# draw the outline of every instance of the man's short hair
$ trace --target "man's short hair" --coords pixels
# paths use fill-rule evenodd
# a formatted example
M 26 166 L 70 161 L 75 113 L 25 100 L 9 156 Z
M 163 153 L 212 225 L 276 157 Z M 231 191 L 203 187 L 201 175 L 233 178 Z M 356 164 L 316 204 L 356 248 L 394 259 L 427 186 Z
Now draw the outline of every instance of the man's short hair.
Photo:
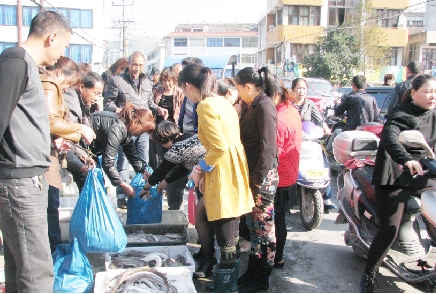
M 407 66 L 407 67 L 411 73 L 417 75 L 415 74 L 420 74 L 421 72 L 421 67 L 420 62 L 416 61 L 414 61 L 410 62 Z
M 145 57 L 142 52 L 138 51 L 134 51 L 133 53 L 129 55 L 128 60 L 129 64 L 130 63 L 132 62 L 134 58 L 138 58 L 138 57 L 143 59 L 145 62 Z
M 52 34 L 50 33 L 56 32 L 60 33 L 65 32 L 73 33 L 68 20 L 61 14 L 54 11 L 43 11 L 35 16 L 32 20 L 31 23 L 28 36 L 32 36 L 41 37 L 47 34 Z
M 189 64 L 194 64 L 198 65 L 202 67 L 204 67 L 204 65 L 201 59 L 200 59 L 196 57 L 187 57 L 182 60 L 182 66 L 185 66 Z
M 366 78 L 362 75 L 357 75 L 359 76 L 354 76 L 352 80 L 352 84 L 358 89 L 364 89 L 366 86 Z

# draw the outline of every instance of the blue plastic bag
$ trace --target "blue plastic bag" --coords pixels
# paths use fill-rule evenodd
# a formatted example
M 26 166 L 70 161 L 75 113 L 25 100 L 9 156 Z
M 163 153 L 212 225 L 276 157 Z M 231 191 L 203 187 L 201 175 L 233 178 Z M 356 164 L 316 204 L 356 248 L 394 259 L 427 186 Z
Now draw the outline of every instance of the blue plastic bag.
M 127 225 L 138 224 L 147 224 L 160 223 L 162 220 L 162 193 L 157 193 L 157 185 L 150 188 L 150 198 L 146 200 L 142 200 L 139 196 L 142 189 L 146 182 L 143 178 L 142 173 L 137 173 L 131 180 L 130 184 L 135 191 L 135 197 L 127 199 L 127 218 L 126 223 Z
M 78 241 L 82 250 L 87 253 L 112 252 L 119 252 L 123 251 L 127 243 L 127 237 L 123 227 L 101 184 L 102 171 L 98 167 L 89 171 L 83 188 L 71 218 L 70 227 L 70 242 L 75 237 Z
M 57 246 L 56 250 L 53 254 L 54 276 L 54 281 L 53 292 L 58 293 L 88 293 L 92 292 L 94 284 L 92 268 L 85 254 L 80 250 L 79 243 L 75 237 L 71 243 L 72 244 L 61 244 Z

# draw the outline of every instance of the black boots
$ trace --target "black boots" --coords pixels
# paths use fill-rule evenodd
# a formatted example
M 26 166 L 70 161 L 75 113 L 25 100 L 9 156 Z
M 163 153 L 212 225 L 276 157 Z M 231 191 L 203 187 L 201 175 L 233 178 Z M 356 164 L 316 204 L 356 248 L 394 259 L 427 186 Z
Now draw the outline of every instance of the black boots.
M 360 287 L 361 285 L 361 293 L 373 293 L 374 291 L 375 274 L 373 274 L 365 272 L 361 278 Z
M 272 266 L 267 265 L 267 261 L 265 258 L 259 259 L 255 258 L 254 256 L 250 255 L 249 266 L 247 270 L 248 274 L 243 280 L 242 277 L 238 280 L 239 287 L 238 292 L 244 293 L 248 293 L 255 292 L 261 290 L 269 290 L 269 280 L 272 270 Z M 250 260 L 252 260 L 251 263 L 251 269 L 250 266 Z
M 198 268 L 193 274 L 193 278 L 203 278 L 209 276 L 212 272 L 214 264 L 214 260 L 203 258 Z
M 256 256 L 250 254 L 249 257 L 247 269 L 245 273 L 240 277 L 237 280 L 237 284 L 240 285 L 241 285 L 255 278 L 257 272 L 258 264 L 258 259 L 254 257 Z

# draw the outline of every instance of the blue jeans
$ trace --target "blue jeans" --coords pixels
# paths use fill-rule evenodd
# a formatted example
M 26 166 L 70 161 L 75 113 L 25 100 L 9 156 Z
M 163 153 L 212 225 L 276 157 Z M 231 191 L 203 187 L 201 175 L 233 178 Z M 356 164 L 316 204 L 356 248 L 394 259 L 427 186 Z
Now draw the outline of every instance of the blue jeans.
M 149 161 L 149 135 L 146 133 L 143 134 L 137 137 L 133 137 L 134 143 L 134 145 L 136 148 L 138 155 L 144 166 L 147 166 Z
M 0 228 L 3 234 L 4 248 L 4 261 L 6 292 L 53 292 L 54 277 L 53 268 L 53 261 L 51 255 L 48 235 L 47 210 L 48 185 L 45 179 L 42 180 L 41 187 L 35 187 L 32 178 L 23 178 L 19 179 L 0 179 Z
M 118 150 L 117 160 L 116 163 L 118 172 L 123 181 L 129 183 L 129 164 L 127 159 L 123 151 L 121 145 Z M 118 199 L 124 199 L 125 195 L 123 189 L 119 186 L 117 187 L 116 188 L 116 194 Z
M 59 189 L 53 186 L 49 186 L 48 191 L 48 204 L 47 211 L 48 233 L 50 246 L 52 254 L 56 249 L 57 245 L 62 243 L 61 235 L 61 231 L 59 221 L 59 209 L 58 211 L 60 205 L 59 200 Z
M 329 184 L 326 188 L 326 190 L 324 194 L 322 196 L 323 200 L 327 200 L 332 198 L 331 189 Z

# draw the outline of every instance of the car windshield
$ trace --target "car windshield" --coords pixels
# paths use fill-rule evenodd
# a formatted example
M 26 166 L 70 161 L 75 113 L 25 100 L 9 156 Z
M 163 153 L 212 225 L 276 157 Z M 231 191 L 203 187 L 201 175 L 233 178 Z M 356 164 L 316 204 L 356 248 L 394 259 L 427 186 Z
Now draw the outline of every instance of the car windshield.
M 324 96 L 320 94 L 312 88 L 310 84 L 309 83 L 309 87 L 307 92 L 307 96 L 311 97 L 316 96 Z M 291 89 L 292 89 L 292 82 L 290 82 L 284 81 L 284 84 L 286 88 Z M 327 95 L 330 96 L 332 95 Z
M 309 88 L 311 88 L 316 94 L 320 96 L 331 97 L 332 95 L 332 90 L 334 90 L 334 89 L 329 82 L 324 81 L 320 80 L 308 80 Z

